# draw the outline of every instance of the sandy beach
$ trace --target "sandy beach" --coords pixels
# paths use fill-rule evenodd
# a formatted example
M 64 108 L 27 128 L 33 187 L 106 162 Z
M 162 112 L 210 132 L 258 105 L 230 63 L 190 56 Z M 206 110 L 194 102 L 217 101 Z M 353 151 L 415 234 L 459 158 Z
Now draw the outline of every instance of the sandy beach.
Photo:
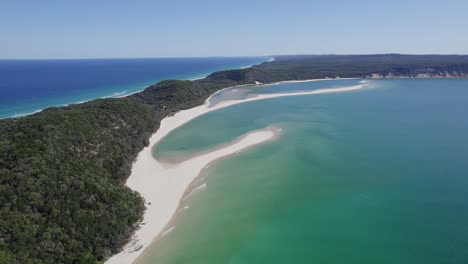
M 105 262 L 111 264 L 118 263 L 126 264 L 134 262 L 157 237 L 168 233 L 173 227 L 168 225 L 176 212 L 180 202 L 192 182 L 208 164 L 218 159 L 240 152 L 256 145 L 270 141 L 279 137 L 282 132 L 281 128 L 272 127 L 251 131 L 231 142 L 191 157 L 176 164 L 167 164 L 157 161 L 152 155 L 152 147 L 172 131 L 189 121 L 208 112 L 237 104 L 259 100 L 279 97 L 320 94 L 353 91 L 366 87 L 365 82 L 363 84 L 339 88 L 322 89 L 302 92 L 267 94 L 258 95 L 241 100 L 224 101 L 210 107 L 208 103 L 211 97 L 203 105 L 178 112 L 174 115 L 161 120 L 161 125 L 157 132 L 151 136 L 149 146 L 144 148 L 139 154 L 133 165 L 131 174 L 125 184 L 130 188 L 138 192 L 144 198 L 147 208 L 144 214 L 144 218 L 140 227 L 133 236 L 131 242 L 124 247 L 122 251 Z

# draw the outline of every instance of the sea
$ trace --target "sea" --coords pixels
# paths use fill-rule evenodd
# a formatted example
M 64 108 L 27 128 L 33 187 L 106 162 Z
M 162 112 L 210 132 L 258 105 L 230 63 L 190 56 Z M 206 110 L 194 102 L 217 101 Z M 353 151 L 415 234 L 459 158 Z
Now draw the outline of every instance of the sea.
M 141 259 L 141 263 L 241 264 L 250 263 L 318 263 L 323 264 L 404 263 L 413 264 L 468 263 L 468 79 L 400 79 L 364 80 L 356 79 L 239 87 L 226 90 L 213 97 L 213 104 L 233 98 L 241 98 L 260 93 L 279 93 L 351 86 L 366 82 L 366 88 L 357 91 L 276 98 L 244 103 L 207 113 L 183 125 L 164 138 L 153 150 L 156 159 L 174 155 L 190 155 L 229 142 L 247 132 L 273 125 L 284 130 L 283 135 L 276 141 L 263 144 L 215 162 L 197 180 L 206 186 L 182 203 L 183 210 L 174 222 L 174 228 L 150 247 Z
M 193 79 L 202 78 L 215 71 L 246 67 L 272 60 L 268 57 L 209 57 L 207 58 L 165 58 L 131 59 L 100 59 L 46 60 L 0 60 L 0 118 L 17 117 L 31 114 L 52 106 L 62 106 L 70 104 L 83 102 L 97 98 L 112 97 L 120 97 L 137 92 L 159 81 L 169 79 Z

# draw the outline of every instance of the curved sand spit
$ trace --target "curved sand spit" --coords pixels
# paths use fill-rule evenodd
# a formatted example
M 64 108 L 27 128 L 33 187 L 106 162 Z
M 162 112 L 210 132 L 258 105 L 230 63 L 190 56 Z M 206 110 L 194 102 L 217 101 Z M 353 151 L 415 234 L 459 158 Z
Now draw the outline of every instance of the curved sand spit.
M 230 143 L 202 153 L 178 164 L 163 164 L 152 157 L 152 147 L 173 130 L 185 123 L 205 113 L 222 108 L 241 103 L 279 97 L 318 94 L 352 91 L 364 88 L 365 84 L 353 86 L 289 93 L 263 94 L 241 100 L 224 101 L 211 107 L 208 103 L 209 99 L 203 105 L 178 112 L 174 115 L 163 119 L 157 132 L 151 136 L 149 146 L 144 148 L 138 155 L 126 184 L 130 188 L 140 193 L 145 200 L 147 208 L 144 214 L 144 219 L 141 226 L 135 233 L 130 243 L 126 245 L 123 251 L 111 257 L 106 263 L 111 264 L 126 264 L 134 262 L 157 237 L 168 233 L 173 228 L 166 228 L 172 217 L 177 211 L 180 202 L 191 183 L 210 162 L 234 154 L 261 143 L 273 140 L 281 134 L 281 128 L 268 127 L 264 129 L 251 131 Z

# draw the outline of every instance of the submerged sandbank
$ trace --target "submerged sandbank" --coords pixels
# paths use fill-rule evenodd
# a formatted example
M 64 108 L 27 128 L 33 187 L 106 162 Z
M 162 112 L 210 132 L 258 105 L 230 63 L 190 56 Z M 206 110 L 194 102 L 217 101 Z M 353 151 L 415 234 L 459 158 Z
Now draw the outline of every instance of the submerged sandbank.
M 216 160 L 239 152 L 258 144 L 273 140 L 281 134 L 281 128 L 268 127 L 264 129 L 252 131 L 240 137 L 231 143 L 220 148 L 202 154 L 175 165 L 168 166 L 159 162 L 152 157 L 151 152 L 151 148 L 147 148 L 145 153 L 141 153 L 138 158 L 132 171 L 132 177 L 127 181 L 127 185 L 131 188 L 138 191 L 144 198 L 147 206 L 143 221 L 144 225 L 135 233 L 130 244 L 126 246 L 124 250 L 107 261 L 107 263 L 130 263 L 135 260 L 146 247 L 160 234 L 168 233 L 174 227 L 169 227 L 165 228 L 177 210 L 178 206 L 191 182 L 198 176 L 204 167 Z
M 220 158 L 237 153 L 248 148 L 277 138 L 281 133 L 281 129 L 273 127 L 252 131 L 240 137 L 231 143 L 192 157 L 180 163 L 170 165 L 159 162 L 152 156 L 152 148 L 165 136 L 178 127 L 195 118 L 208 112 L 240 103 L 279 97 L 319 94 L 352 91 L 364 88 L 365 84 L 339 88 L 323 89 L 311 91 L 288 93 L 263 94 L 241 100 L 224 101 L 213 106 L 209 106 L 210 97 L 203 105 L 179 112 L 162 120 L 161 125 L 157 132 L 151 136 L 149 146 L 144 148 L 138 155 L 126 184 L 130 188 L 140 193 L 145 200 L 147 208 L 144 214 L 144 218 L 140 227 L 135 233 L 130 243 L 126 245 L 123 251 L 111 257 L 106 263 L 133 263 L 144 251 L 160 234 L 169 232 L 171 227 L 164 229 L 171 220 L 191 183 L 208 164 Z

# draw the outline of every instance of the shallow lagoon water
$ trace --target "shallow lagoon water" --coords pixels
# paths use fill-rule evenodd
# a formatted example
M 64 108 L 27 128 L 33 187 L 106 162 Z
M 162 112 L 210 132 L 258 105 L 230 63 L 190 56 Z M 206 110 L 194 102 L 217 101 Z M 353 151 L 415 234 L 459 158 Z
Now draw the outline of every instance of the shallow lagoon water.
M 248 131 L 271 125 L 282 127 L 285 131 L 280 139 L 217 162 L 208 168 L 197 183 L 207 187 L 193 195 L 183 206 L 189 206 L 178 218 L 172 231 L 151 247 L 141 263 L 468 263 L 468 79 L 425 79 L 419 80 L 397 79 L 392 80 L 370 80 L 372 88 L 350 92 L 279 98 L 241 104 L 206 114 L 184 125 L 165 138 L 155 150 L 157 156 L 193 153 L 227 142 Z M 275 92 L 284 92 L 278 84 Z M 294 89 L 287 85 L 284 90 Z

